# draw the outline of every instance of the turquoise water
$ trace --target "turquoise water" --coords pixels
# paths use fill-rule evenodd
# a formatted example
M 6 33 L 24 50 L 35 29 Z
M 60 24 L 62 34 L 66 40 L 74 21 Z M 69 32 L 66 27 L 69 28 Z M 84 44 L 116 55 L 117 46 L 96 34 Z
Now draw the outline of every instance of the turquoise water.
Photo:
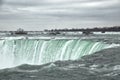
M 52 40 L 38 40 L 30 39 L 32 40 L 26 39 L 16 40 L 12 39 L 14 40 L 0 40 L 0 59 L 1 63 L 0 64 L 0 68 L 7 68 L 15 66 L 22 64 L 29 64 L 38 65 L 47 63 L 52 62 L 54 62 L 58 60 L 76 60 L 81 58 L 82 56 L 89 55 L 97 51 L 107 48 L 115 46 L 116 45 L 111 44 L 107 44 L 103 42 L 98 42 L 86 40 L 81 40 L 77 39 L 71 40 L 62 39 Z

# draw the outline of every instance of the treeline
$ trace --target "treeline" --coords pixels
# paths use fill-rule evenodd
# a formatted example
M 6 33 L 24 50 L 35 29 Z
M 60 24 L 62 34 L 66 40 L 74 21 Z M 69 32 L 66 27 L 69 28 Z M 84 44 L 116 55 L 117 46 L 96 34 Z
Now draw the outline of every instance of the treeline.
M 65 28 L 67 29 L 56 29 L 46 30 L 44 31 L 51 32 L 70 32 L 83 31 L 81 32 L 85 31 L 89 31 L 92 32 L 92 31 L 94 32 L 101 31 L 101 32 L 112 31 L 116 32 L 120 31 L 120 26 L 115 26 L 113 27 L 105 27 L 99 28 L 97 27 L 93 28 L 89 28 L 83 29 L 85 28 L 78 29 L 74 28 L 70 29 Z

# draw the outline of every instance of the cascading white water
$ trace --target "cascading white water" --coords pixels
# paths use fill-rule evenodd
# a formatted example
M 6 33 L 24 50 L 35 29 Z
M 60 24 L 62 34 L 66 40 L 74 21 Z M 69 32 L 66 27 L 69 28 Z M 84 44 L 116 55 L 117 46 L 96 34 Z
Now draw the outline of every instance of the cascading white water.
M 91 54 L 102 49 L 115 46 L 116 45 L 111 44 L 107 44 L 103 42 L 99 42 L 84 40 L 75 39 L 73 40 L 62 39 L 52 40 L 42 40 L 38 39 L 40 40 L 31 39 L 33 40 L 28 39 L 18 40 L 12 39 L 14 40 L 0 40 L 0 68 L 7 68 L 15 66 L 22 64 L 29 64 L 38 65 L 47 63 L 52 62 L 59 60 L 73 60 L 80 59 L 82 56 Z

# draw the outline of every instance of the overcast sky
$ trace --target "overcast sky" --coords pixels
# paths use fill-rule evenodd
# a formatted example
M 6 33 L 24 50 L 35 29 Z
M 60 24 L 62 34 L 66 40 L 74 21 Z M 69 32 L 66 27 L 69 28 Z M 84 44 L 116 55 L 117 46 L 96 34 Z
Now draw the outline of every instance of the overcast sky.
M 15 30 L 19 28 L 22 28 L 26 30 L 39 30 L 57 28 L 81 28 L 94 27 L 99 26 L 97 27 L 111 26 L 115 26 L 113 25 L 119 26 L 120 24 L 120 0 L 0 0 L 0 30 Z

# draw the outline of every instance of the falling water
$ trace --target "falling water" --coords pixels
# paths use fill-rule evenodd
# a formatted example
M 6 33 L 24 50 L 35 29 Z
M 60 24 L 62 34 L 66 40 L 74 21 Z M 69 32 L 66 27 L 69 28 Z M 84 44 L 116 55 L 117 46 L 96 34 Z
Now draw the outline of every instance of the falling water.
M 50 40 L 46 40 L 38 39 L 40 40 L 30 39 L 22 39 L 18 40 L 12 39 L 14 40 L 0 40 L 0 68 L 6 68 L 16 66 L 22 64 L 29 64 L 38 65 L 47 63 L 52 62 L 59 60 L 75 60 L 79 59 L 83 56 L 85 55 L 89 55 L 95 52 L 106 48 L 116 46 L 112 44 L 107 44 L 103 42 L 98 42 L 87 40 L 83 40 L 75 39 L 71 40 L 63 39 Z

